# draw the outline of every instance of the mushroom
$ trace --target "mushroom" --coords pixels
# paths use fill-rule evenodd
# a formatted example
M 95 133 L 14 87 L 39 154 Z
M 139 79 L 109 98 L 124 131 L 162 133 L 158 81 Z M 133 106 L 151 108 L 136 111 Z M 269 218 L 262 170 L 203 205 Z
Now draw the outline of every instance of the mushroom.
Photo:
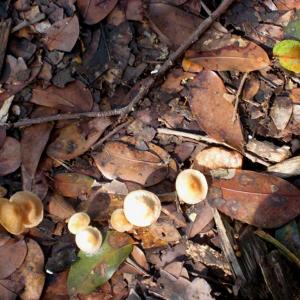
M 102 243 L 102 237 L 101 233 L 96 227 L 88 226 L 88 227 L 82 230 L 78 233 L 76 234 L 75 239 L 77 245 L 79 249 L 88 254 L 93 254 L 98 251 Z
M 205 177 L 200 171 L 192 169 L 187 169 L 181 172 L 180 172 L 176 179 L 176 189 L 179 199 L 188 204 L 195 204 L 200 202 L 205 199 L 208 191 L 208 185 Z
M 22 212 L 19 206 L 15 203 L 11 203 L 8 199 L 4 198 L 0 198 L 0 223 L 9 233 L 17 235 L 22 233 L 25 229 L 24 225 L 23 224 L 23 217 Z
M 155 222 L 159 218 L 161 211 L 161 203 L 159 198 L 153 193 L 149 191 L 143 190 L 137 190 L 131 192 L 125 197 L 124 202 L 124 213 L 127 220 L 133 225 L 141 227 L 145 227 L 150 225 Z
M 68 222 L 68 227 L 69 231 L 73 234 L 77 234 L 88 227 L 90 223 L 90 219 L 89 215 L 83 212 L 79 212 L 74 214 L 70 217 L 70 218 Z
M 38 196 L 31 192 L 27 191 L 21 191 L 16 193 L 10 198 L 9 202 L 15 204 L 19 207 L 22 212 L 23 218 L 23 224 L 25 228 L 32 228 L 38 225 L 43 219 L 43 204 L 41 200 Z
M 117 209 L 112 213 L 110 221 L 111 223 L 112 228 L 119 232 L 121 232 L 130 231 L 133 227 L 133 225 L 129 222 L 125 216 L 124 211 L 124 210 L 120 208 L 118 209 Z

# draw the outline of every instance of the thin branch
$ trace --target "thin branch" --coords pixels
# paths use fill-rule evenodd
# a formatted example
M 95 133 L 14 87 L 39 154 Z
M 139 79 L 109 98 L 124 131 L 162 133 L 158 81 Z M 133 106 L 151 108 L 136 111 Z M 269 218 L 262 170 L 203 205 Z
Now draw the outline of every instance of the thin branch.
M 4 123 L 0 123 L 0 126 L 13 127 L 29 126 L 30 125 L 60 120 L 67 120 L 85 118 L 96 118 L 113 116 L 120 115 L 124 115 L 131 112 L 136 104 L 146 96 L 158 78 L 165 74 L 168 69 L 172 66 L 178 58 L 182 56 L 185 51 L 195 42 L 199 39 L 199 38 L 212 24 L 218 17 L 225 12 L 234 1 L 235 0 L 224 0 L 214 12 L 199 25 L 197 29 L 193 32 L 177 50 L 171 54 L 167 60 L 162 64 L 157 73 L 150 76 L 144 81 L 140 88 L 138 92 L 132 99 L 130 103 L 126 106 L 122 108 L 108 111 L 98 112 L 88 112 L 72 114 L 58 114 L 58 115 L 41 118 L 31 119 L 22 120 L 18 122 L 10 124 Z
M 244 84 L 247 78 L 249 73 L 247 72 L 244 73 L 239 85 L 235 98 L 235 103 L 234 112 L 232 118 L 232 120 L 234 123 L 237 118 L 237 113 L 239 101 L 240 96 L 243 89 Z

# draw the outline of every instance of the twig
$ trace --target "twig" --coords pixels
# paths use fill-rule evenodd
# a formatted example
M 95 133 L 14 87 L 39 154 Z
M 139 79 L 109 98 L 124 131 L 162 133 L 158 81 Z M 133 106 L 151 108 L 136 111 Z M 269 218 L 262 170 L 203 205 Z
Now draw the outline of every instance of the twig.
M 106 117 L 120 115 L 124 115 L 131 112 L 136 104 L 146 96 L 150 89 L 154 84 L 158 78 L 165 74 L 166 72 L 174 63 L 192 44 L 198 40 L 201 35 L 205 32 L 220 15 L 223 14 L 234 1 L 235 0 L 224 0 L 215 11 L 198 26 L 198 27 L 185 41 L 176 51 L 172 53 L 159 69 L 157 73 L 153 75 L 148 77 L 141 86 L 139 92 L 134 96 L 129 104 L 121 109 L 117 109 L 108 111 L 100 112 L 88 112 L 72 114 L 61 114 L 53 116 L 26 120 L 22 120 L 18 122 L 10 124 L 4 123 L 0 124 L 0 126 L 13 127 L 30 126 L 28 125 L 43 123 L 52 121 L 77 119 L 87 117 L 85 118 Z
M 116 134 L 118 132 L 123 128 L 126 127 L 133 122 L 133 119 L 130 119 L 125 122 L 121 124 L 116 127 L 105 136 L 96 143 L 91 147 L 92 150 L 96 150 L 108 139 L 112 136 Z
M 232 121 L 235 122 L 237 118 L 237 113 L 239 101 L 240 96 L 245 82 L 247 78 L 249 73 L 247 72 L 246 71 L 243 75 L 243 76 L 241 80 L 235 97 L 235 101 L 234 112 L 232 117 Z
M 192 139 L 203 142 L 209 144 L 214 144 L 224 146 L 233 150 L 238 151 L 238 150 L 226 143 L 218 141 L 212 138 L 205 136 L 202 135 L 185 132 L 170 129 L 164 128 L 158 128 L 157 131 L 161 134 L 173 135 Z M 259 163 L 267 167 L 271 165 L 271 164 L 265 161 L 260 158 L 255 156 L 246 150 L 243 154 L 242 152 L 243 155 L 249 159 L 254 162 Z
M 300 268 L 300 262 L 299 258 L 281 243 L 270 235 L 264 231 L 260 230 L 255 231 L 256 236 L 257 235 L 261 238 L 277 247 L 284 255 L 286 257 L 292 262 L 295 263 L 298 268 Z

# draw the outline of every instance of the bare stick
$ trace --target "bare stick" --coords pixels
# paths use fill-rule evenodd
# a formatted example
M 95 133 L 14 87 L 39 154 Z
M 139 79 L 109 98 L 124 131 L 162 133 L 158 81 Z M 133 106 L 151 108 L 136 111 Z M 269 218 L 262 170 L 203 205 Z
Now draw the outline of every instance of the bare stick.
M 95 118 L 106 117 L 120 115 L 124 115 L 131 112 L 136 104 L 145 97 L 158 78 L 165 74 L 167 70 L 171 67 L 178 58 L 182 56 L 185 51 L 195 42 L 199 39 L 199 38 L 212 24 L 221 14 L 223 14 L 234 1 L 235 0 L 224 0 L 215 11 L 198 26 L 198 27 L 185 41 L 176 51 L 172 53 L 159 69 L 157 73 L 152 76 L 148 77 L 141 86 L 139 92 L 134 96 L 129 104 L 121 109 L 117 109 L 108 111 L 100 112 L 88 112 L 72 114 L 61 114 L 53 116 L 41 118 L 31 119 L 22 120 L 18 122 L 10 124 L 4 123 L 0 123 L 0 126 L 13 127 L 30 126 L 28 125 L 43 123 L 52 121 L 63 120 L 78 119 L 86 117 L 87 118 Z
M 232 120 L 234 123 L 237 117 L 237 113 L 239 101 L 240 96 L 245 82 L 248 76 L 248 72 L 245 72 L 243 75 L 242 79 L 241 80 L 235 97 L 235 101 L 234 112 L 232 118 Z

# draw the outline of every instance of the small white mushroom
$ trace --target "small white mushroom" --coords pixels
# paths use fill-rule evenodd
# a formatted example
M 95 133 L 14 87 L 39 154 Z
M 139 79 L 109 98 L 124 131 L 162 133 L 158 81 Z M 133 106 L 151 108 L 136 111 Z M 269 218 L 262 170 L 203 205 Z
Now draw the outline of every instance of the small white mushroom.
M 206 198 L 208 190 L 208 185 L 205 177 L 200 171 L 192 169 L 187 169 L 181 172 L 180 172 L 176 179 L 176 189 L 179 199 L 188 204 L 195 204 L 200 202 Z
M 124 202 L 124 213 L 127 220 L 132 224 L 136 226 L 143 227 L 148 226 L 157 221 L 160 215 L 161 211 L 161 204 L 160 200 L 154 193 L 144 190 L 137 190 L 132 192 L 131 192 L 125 197 Z
M 133 227 L 133 225 L 129 222 L 125 216 L 124 211 L 123 209 L 117 209 L 112 213 L 111 218 L 111 220 L 110 220 L 112 228 L 119 232 L 123 232 L 130 231 Z
M 77 245 L 79 249 L 88 254 L 93 254 L 97 252 L 100 248 L 102 243 L 102 236 L 101 232 L 95 227 L 89 226 L 88 227 L 76 234 L 75 239 L 76 245 Z
M 76 234 L 85 229 L 89 226 L 90 222 L 90 218 L 89 215 L 83 212 L 80 212 L 73 214 L 70 218 L 68 222 L 68 227 L 69 231 L 73 234 Z

